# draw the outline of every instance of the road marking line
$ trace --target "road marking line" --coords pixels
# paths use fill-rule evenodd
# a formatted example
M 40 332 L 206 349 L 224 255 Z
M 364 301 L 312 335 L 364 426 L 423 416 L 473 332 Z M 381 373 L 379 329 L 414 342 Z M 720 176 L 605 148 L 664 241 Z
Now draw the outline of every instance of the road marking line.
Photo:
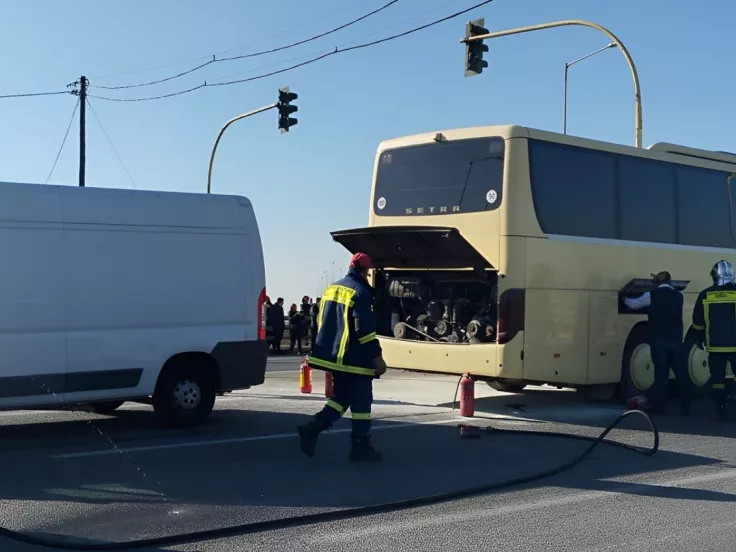
M 100 450 L 52 455 L 49 458 L 58 459 L 65 459 L 109 455 L 121 453 L 132 453 L 181 448 L 218 445 L 291 438 L 297 437 L 297 433 L 278 434 L 202 441 L 131 447 L 123 447 Z M 461 418 L 448 420 L 442 420 L 427 422 L 416 422 L 373 426 L 372 431 L 396 429 L 415 426 L 440 425 L 454 423 L 461 423 Z M 352 431 L 350 427 L 345 429 L 329 430 L 325 435 L 346 433 Z

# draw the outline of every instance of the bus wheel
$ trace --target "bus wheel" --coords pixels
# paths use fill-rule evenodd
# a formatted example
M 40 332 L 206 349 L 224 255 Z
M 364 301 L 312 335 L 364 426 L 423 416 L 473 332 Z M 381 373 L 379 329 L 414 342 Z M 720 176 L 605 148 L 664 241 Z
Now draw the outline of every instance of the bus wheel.
M 627 338 L 622 359 L 622 373 L 620 387 L 622 400 L 625 401 L 634 396 L 645 393 L 654 382 L 654 368 L 648 343 L 648 331 L 646 326 L 640 325 L 634 328 Z
M 506 379 L 500 379 L 487 382 L 488 385 L 495 390 L 503 392 L 512 393 L 518 393 L 522 391 L 527 385 L 520 380 Z
M 707 395 L 708 391 L 707 384 L 710 378 L 710 370 L 708 360 L 708 353 L 698 348 L 696 342 L 696 334 L 692 329 L 687 332 L 684 342 L 687 366 L 687 373 L 690 378 L 694 395 L 699 397 Z

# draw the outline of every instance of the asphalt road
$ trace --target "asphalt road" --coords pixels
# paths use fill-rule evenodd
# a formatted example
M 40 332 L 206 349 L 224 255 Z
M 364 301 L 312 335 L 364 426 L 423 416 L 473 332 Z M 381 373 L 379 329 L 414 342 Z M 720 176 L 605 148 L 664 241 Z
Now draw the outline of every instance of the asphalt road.
M 191 431 L 159 428 L 149 407 L 127 404 L 114 416 L 56 412 L 10 412 L 0 414 L 1 525 L 30 534 L 61 537 L 67 544 L 120 542 L 429 495 L 521 476 L 564 462 L 587 447 L 585 442 L 494 434 L 475 440 L 458 439 L 458 414 L 451 409 L 456 378 L 392 372 L 375 384 L 374 442 L 387 456 L 383 465 L 354 465 L 347 462 L 349 422 L 344 421 L 320 439 L 317 458 L 310 460 L 299 453 L 293 429 L 323 404 L 321 374 L 315 374 L 313 395 L 298 394 L 298 358 L 272 359 L 265 386 L 221 397 L 209 422 Z M 236 550 L 341 551 L 451 550 L 546 551 L 732 551 L 736 533 L 736 464 L 736 422 L 718 424 L 710 419 L 709 404 L 702 403 L 691 418 L 660 417 L 661 452 L 650 458 L 603 445 L 569 472 L 505 491 L 411 510 L 172 547 L 144 549 L 213 552 Z M 596 434 L 622 410 L 611 405 L 588 402 L 574 392 L 536 389 L 520 395 L 503 395 L 477 383 L 477 413 L 473 425 Z M 611 434 L 611 438 L 648 447 L 651 438 L 636 421 Z M 44 549 L 0 539 L 0 551 L 39 551 Z

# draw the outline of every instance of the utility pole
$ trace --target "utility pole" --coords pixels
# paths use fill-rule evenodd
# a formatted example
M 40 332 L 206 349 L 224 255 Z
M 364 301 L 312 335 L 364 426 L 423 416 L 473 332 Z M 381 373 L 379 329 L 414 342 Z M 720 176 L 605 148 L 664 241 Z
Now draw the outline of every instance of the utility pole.
M 87 89 L 89 82 L 85 76 L 81 76 L 79 83 L 80 118 L 80 131 L 79 136 L 80 140 L 79 151 L 79 187 L 85 187 L 86 171 L 86 105 Z

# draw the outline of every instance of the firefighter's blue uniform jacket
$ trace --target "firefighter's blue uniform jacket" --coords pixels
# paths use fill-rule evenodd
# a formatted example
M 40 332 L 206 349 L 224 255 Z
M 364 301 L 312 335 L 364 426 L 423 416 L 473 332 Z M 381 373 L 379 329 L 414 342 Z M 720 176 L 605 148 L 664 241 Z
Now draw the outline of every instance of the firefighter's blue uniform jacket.
M 307 362 L 314 368 L 333 373 L 334 395 L 319 415 L 327 425 L 339 419 L 347 409 L 351 408 L 353 425 L 353 437 L 366 437 L 370 431 L 370 415 L 372 400 L 372 381 L 375 377 L 374 360 L 381 355 L 381 348 L 376 336 L 373 289 L 358 271 L 350 270 L 345 277 L 328 287 L 321 299 L 318 317 L 318 332 Z
M 321 300 L 318 318 L 318 332 L 309 361 L 310 366 L 327 371 L 347 373 L 371 377 L 375 376 L 374 359 L 380 356 L 381 349 L 376 337 L 376 324 L 373 303 L 373 290 L 364 278 L 356 271 L 351 270 L 345 277 L 327 288 Z
M 702 291 L 697 298 L 693 312 L 693 321 L 692 328 L 697 331 L 699 341 L 704 344 L 704 348 L 709 354 L 709 363 L 711 371 L 711 383 L 713 397 L 717 404 L 721 404 L 726 400 L 728 393 L 726 386 L 726 364 L 730 361 L 732 366 L 736 366 L 736 285 L 730 283 L 720 286 L 712 286 Z

